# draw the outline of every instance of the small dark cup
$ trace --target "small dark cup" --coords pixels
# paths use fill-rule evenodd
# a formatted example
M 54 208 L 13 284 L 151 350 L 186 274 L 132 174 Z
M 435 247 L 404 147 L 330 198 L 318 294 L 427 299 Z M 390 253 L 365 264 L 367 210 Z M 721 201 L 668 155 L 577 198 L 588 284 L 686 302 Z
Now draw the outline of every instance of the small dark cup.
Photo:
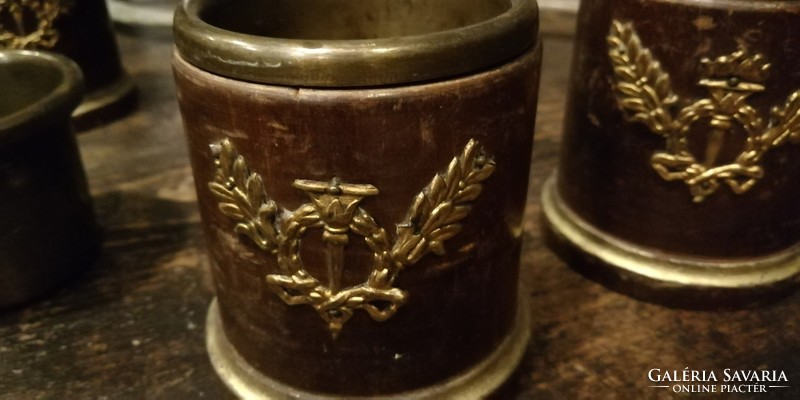
M 81 100 L 83 87 L 80 71 L 75 63 L 64 57 L 45 53 L 13 50 L 0 52 L 0 86 L 5 92 L 0 98 L 0 228 L 0 308 L 16 305 L 38 297 L 64 284 L 92 262 L 97 253 L 99 241 L 93 210 L 75 139 L 70 126 L 70 115 Z
M 122 67 L 116 42 L 104 0 L 0 0 L 0 49 L 46 50 L 65 55 L 76 62 L 80 67 L 85 78 L 85 98 L 73 113 L 76 128 L 83 129 L 116 119 L 131 110 L 136 101 L 134 84 Z

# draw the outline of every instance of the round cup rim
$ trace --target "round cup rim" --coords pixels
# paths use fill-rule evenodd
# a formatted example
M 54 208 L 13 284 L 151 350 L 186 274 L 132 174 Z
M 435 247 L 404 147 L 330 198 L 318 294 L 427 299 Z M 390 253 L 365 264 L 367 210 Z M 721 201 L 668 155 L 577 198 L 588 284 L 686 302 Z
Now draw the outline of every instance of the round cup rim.
M 186 0 L 176 11 L 173 25 L 176 47 L 180 55 L 193 65 L 213 73 L 232 78 L 262 83 L 295 86 L 349 87 L 393 85 L 427 81 L 471 73 L 511 60 L 535 44 L 538 39 L 538 9 L 535 0 L 509 0 L 510 7 L 505 11 L 480 22 L 452 29 L 423 34 L 372 39 L 332 40 L 307 40 L 259 36 L 222 29 L 202 20 L 199 15 L 209 0 Z
M 1 50 L 0 55 L 0 69 L 4 64 L 25 63 L 31 68 L 55 68 L 61 73 L 61 81 L 51 90 L 43 94 L 35 101 L 28 105 L 5 116 L 0 116 L 0 143 L 8 142 L 33 133 L 43 126 L 56 123 L 60 119 L 67 119 L 80 102 L 83 94 L 83 81 L 82 74 L 78 66 L 72 60 L 60 55 L 41 51 L 21 50 Z

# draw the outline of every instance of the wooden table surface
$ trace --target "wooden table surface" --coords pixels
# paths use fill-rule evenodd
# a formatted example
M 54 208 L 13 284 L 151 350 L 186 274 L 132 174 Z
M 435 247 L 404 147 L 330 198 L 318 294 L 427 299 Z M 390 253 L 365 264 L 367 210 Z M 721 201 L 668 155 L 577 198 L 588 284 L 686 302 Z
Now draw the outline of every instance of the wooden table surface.
M 223 399 L 232 398 L 213 371 L 206 354 L 204 342 L 204 318 L 213 292 L 170 67 L 171 43 L 170 39 L 119 35 L 124 62 L 140 88 L 141 109 L 124 119 L 79 135 L 79 141 L 100 222 L 105 229 L 105 244 L 99 263 L 72 284 L 34 305 L 0 312 L 0 399 Z M 649 369 L 684 370 L 763 369 L 784 370 L 790 382 L 765 394 L 721 396 L 717 398 L 800 399 L 800 337 L 797 314 L 800 309 L 800 294 L 757 309 L 722 312 L 677 310 L 641 302 L 612 292 L 572 271 L 544 245 L 540 225 L 540 189 L 556 163 L 572 46 L 569 36 L 546 37 L 544 65 L 521 269 L 531 306 L 533 338 L 520 369 L 494 397 L 500 399 L 639 399 L 680 397 L 666 388 L 651 388 L 647 376 Z

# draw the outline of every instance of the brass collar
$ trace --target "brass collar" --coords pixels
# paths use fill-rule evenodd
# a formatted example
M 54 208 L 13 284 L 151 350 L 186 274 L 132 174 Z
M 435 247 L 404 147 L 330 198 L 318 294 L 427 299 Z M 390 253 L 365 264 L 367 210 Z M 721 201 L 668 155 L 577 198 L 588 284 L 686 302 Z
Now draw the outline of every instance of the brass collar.
M 273 84 L 298 86 L 349 87 L 393 85 L 434 80 L 479 71 L 512 59 L 538 41 L 538 11 L 535 0 L 440 1 L 414 0 L 393 3 L 379 0 L 360 0 L 348 2 L 325 0 L 276 0 L 269 2 L 250 0 L 228 3 L 217 0 L 187 0 L 176 11 L 174 23 L 175 40 L 179 54 L 196 67 L 230 78 Z

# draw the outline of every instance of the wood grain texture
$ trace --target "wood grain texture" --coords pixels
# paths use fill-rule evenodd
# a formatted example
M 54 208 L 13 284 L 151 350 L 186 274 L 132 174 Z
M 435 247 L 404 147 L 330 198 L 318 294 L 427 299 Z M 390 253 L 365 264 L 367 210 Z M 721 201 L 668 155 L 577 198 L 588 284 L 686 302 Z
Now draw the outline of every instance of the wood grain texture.
M 139 112 L 111 125 L 82 134 L 79 139 L 99 218 L 105 229 L 105 247 L 99 264 L 69 286 L 40 302 L 0 313 L 0 399 L 224 399 L 232 397 L 215 375 L 205 353 L 203 329 L 206 310 L 212 296 L 209 268 L 200 226 L 193 185 L 169 67 L 171 42 L 120 36 L 124 61 L 140 87 L 143 105 Z M 800 399 L 800 340 L 796 315 L 800 308 L 800 295 L 758 309 L 711 313 L 671 309 L 630 299 L 583 278 L 563 264 L 543 243 L 540 227 L 539 193 L 543 182 L 556 163 L 572 44 L 567 38 L 545 40 L 545 55 L 526 221 L 521 277 L 528 286 L 532 313 L 533 340 L 520 369 L 493 398 L 506 399 L 665 399 L 679 396 L 660 389 L 648 388 L 647 371 L 652 368 L 679 369 L 769 368 L 785 370 L 791 387 L 761 394 L 730 397 L 737 399 Z

